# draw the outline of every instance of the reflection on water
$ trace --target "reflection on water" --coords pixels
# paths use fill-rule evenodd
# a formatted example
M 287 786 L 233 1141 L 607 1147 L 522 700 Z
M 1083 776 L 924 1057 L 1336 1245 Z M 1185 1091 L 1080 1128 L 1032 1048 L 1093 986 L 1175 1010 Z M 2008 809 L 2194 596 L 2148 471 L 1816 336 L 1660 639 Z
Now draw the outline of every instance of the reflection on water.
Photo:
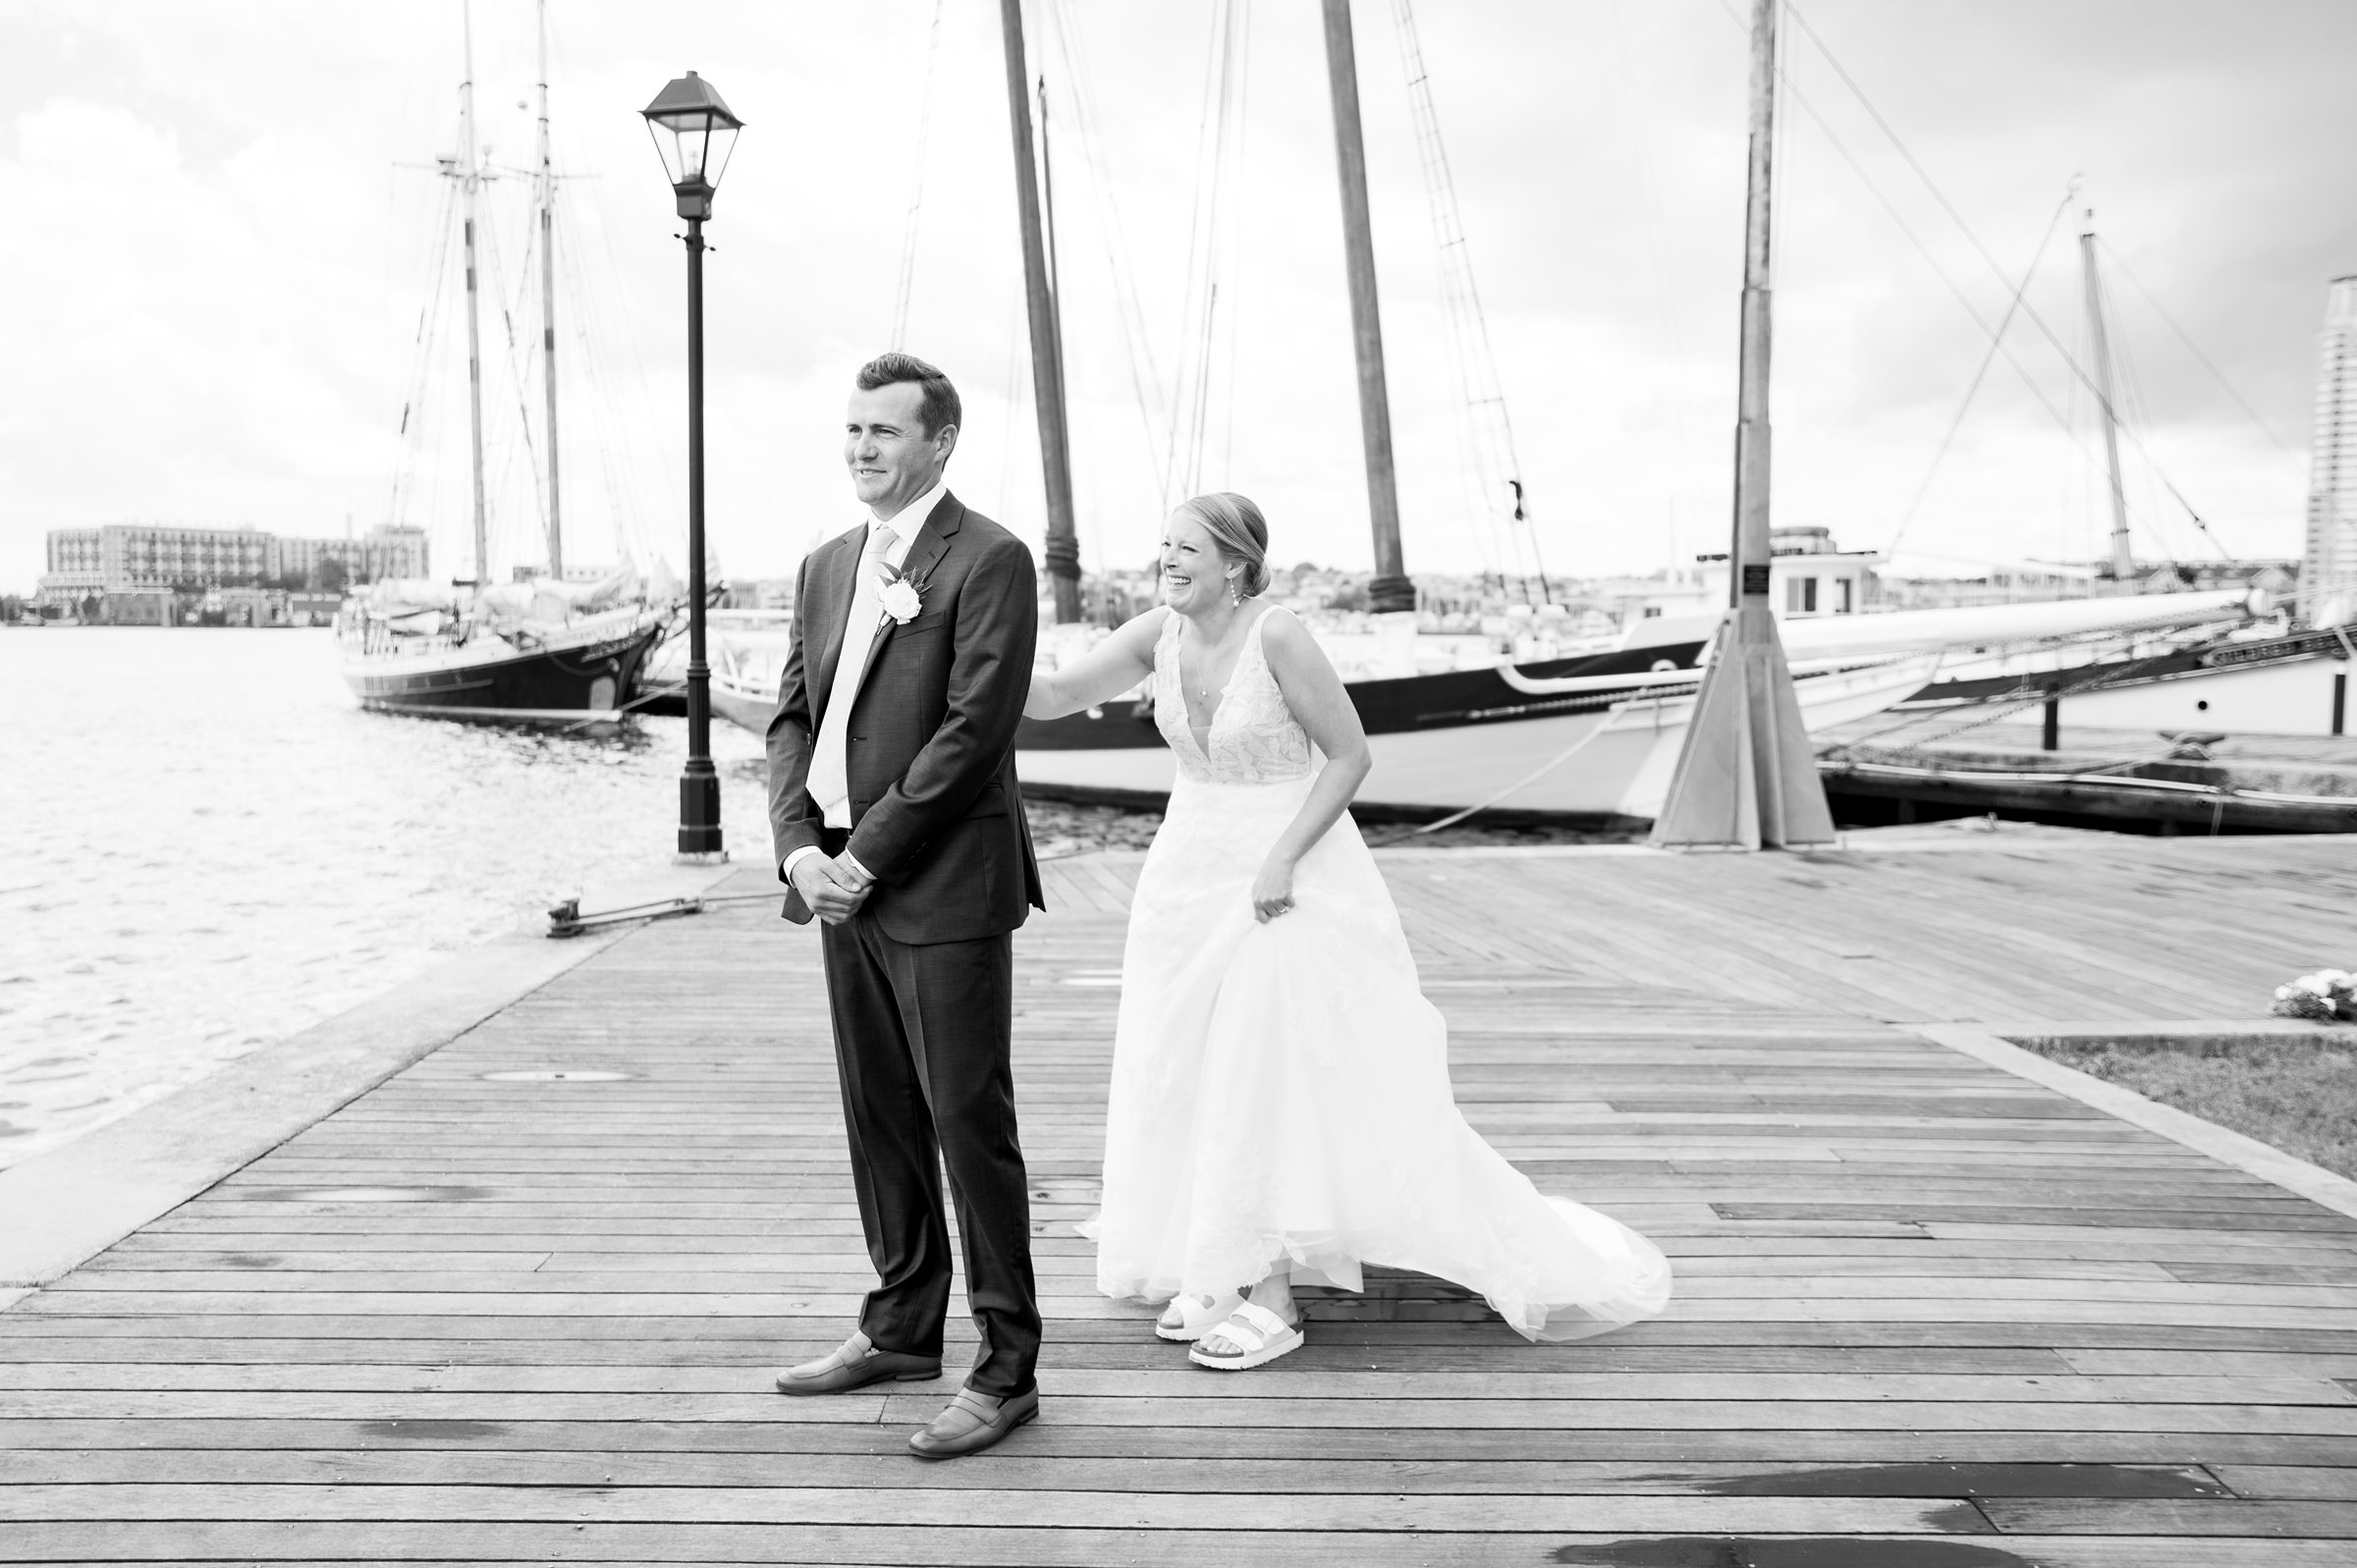
M 159 1097 L 256 1046 L 290 1035 L 492 935 L 539 925 L 545 905 L 600 881 L 665 862 L 673 846 L 685 722 L 655 718 L 606 736 L 363 714 L 341 682 L 326 631 L 130 628 L 0 630 L 0 698 L 8 759 L 0 769 L 0 1165 L 15 1162 Z M 766 850 L 758 739 L 727 723 L 714 726 L 730 847 L 740 859 Z

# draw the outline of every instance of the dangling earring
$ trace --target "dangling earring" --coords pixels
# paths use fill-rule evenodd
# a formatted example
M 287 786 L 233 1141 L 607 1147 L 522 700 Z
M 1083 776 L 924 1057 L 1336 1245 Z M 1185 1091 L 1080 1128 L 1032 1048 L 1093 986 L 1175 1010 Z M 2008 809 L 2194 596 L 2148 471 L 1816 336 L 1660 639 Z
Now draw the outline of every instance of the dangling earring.
M 1230 590 L 1233 606 L 1240 608 L 1241 603 L 1244 596 L 1240 586 L 1240 577 L 1230 577 Z

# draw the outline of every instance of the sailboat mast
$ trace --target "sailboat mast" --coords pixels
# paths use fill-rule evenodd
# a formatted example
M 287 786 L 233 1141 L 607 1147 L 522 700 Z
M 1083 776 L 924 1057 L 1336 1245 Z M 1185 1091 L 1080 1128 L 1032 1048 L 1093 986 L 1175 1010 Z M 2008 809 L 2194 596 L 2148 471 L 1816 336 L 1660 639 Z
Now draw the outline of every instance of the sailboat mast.
M 1739 324 L 1738 414 L 1729 584 L 1729 608 L 1745 610 L 1747 598 L 1763 619 L 1771 614 L 1772 550 L 1770 516 L 1772 429 L 1770 401 L 1773 325 L 1773 273 L 1771 256 L 1777 58 L 1776 0 L 1756 0 L 1751 76 L 1745 243 Z
M 1029 91 L 1020 0 L 1002 0 L 1002 18 L 1023 256 L 1032 365 L 1048 515 L 1045 548 L 1057 623 L 1080 621 L 1079 562 L 1071 488 L 1060 328 L 1045 253 L 1038 170 L 1034 159 Z
M 462 2 L 466 78 L 462 85 L 462 168 L 458 174 L 463 193 L 471 445 L 473 574 L 478 586 L 488 583 L 489 573 L 483 441 L 481 351 L 478 313 L 478 269 L 476 240 L 476 216 L 480 172 L 474 105 L 470 5 Z
M 1781 0 L 1753 0 L 1747 191 L 1741 305 L 1733 518 L 1729 557 L 1731 605 L 1701 681 L 1676 769 L 1650 840 L 1657 847 L 1683 849 L 1754 849 L 1835 843 L 1837 838 L 1772 607 L 1770 361 L 1773 317 L 1772 267 L 1775 122 L 1778 81 L 1777 21 Z
M 1349 0 L 1324 0 L 1324 29 L 1339 163 L 1346 259 L 1376 572 L 1367 589 L 1369 609 L 1376 612 L 1414 611 L 1414 587 L 1404 570 L 1367 188 Z
M 2108 465 L 2112 522 L 2110 545 L 2110 569 L 2115 582 L 2125 583 L 2134 576 L 2134 563 L 2130 543 L 2118 446 L 2117 418 L 2112 380 L 2112 366 L 2098 271 L 2093 208 L 2085 208 L 2080 240 L 2085 299 Z
M 1037 81 L 1038 146 L 1041 181 L 1043 233 L 1049 294 L 1056 338 L 1056 354 L 1060 368 L 1064 362 L 1064 347 L 1061 328 L 1061 268 L 1058 250 L 1054 197 L 1053 165 L 1048 97 L 1043 74 Z
M 546 0 L 537 0 L 539 112 L 537 130 L 538 157 L 538 192 L 543 318 L 543 356 L 546 408 L 547 487 L 547 551 L 549 575 L 560 579 L 564 576 L 558 429 L 558 390 L 554 313 L 553 205 L 555 189 L 550 131 Z

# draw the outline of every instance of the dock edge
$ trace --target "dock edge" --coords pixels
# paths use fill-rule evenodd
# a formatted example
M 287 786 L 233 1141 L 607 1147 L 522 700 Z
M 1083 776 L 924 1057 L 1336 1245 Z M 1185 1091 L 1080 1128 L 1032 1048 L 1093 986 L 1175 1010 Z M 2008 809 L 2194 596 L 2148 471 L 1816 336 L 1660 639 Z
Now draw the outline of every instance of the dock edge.
M 464 951 L 348 1010 L 224 1064 L 220 1069 L 126 1116 L 0 1172 L 0 1312 L 9 1308 L 618 942 L 639 921 L 561 941 L 528 935 L 504 937 Z M 706 892 L 743 868 L 742 864 L 679 871 L 649 882 L 666 895 Z
M 1898 1027 L 2029 1080 L 2357 1219 L 2357 1182 L 2295 1157 L 2259 1140 L 2148 1098 L 2132 1090 L 2070 1068 L 2013 1043 L 2010 1037 L 2061 1040 L 2141 1039 L 2195 1036 L 2264 1040 L 2341 1038 L 2320 1025 L 2302 1026 L 2275 1019 L 2268 1023 L 2091 1024 L 2003 1024 L 1905 1023 Z

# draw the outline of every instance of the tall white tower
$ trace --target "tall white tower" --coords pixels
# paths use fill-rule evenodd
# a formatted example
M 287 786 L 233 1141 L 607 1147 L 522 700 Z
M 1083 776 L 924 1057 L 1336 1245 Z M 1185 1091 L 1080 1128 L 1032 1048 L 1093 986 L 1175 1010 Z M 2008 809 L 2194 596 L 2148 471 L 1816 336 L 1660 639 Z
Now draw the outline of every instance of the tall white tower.
M 2301 582 L 2308 622 L 2332 625 L 2357 618 L 2357 274 L 2332 280 L 2325 325 L 2320 337 L 2320 365 L 2312 454 L 2312 471 Z

